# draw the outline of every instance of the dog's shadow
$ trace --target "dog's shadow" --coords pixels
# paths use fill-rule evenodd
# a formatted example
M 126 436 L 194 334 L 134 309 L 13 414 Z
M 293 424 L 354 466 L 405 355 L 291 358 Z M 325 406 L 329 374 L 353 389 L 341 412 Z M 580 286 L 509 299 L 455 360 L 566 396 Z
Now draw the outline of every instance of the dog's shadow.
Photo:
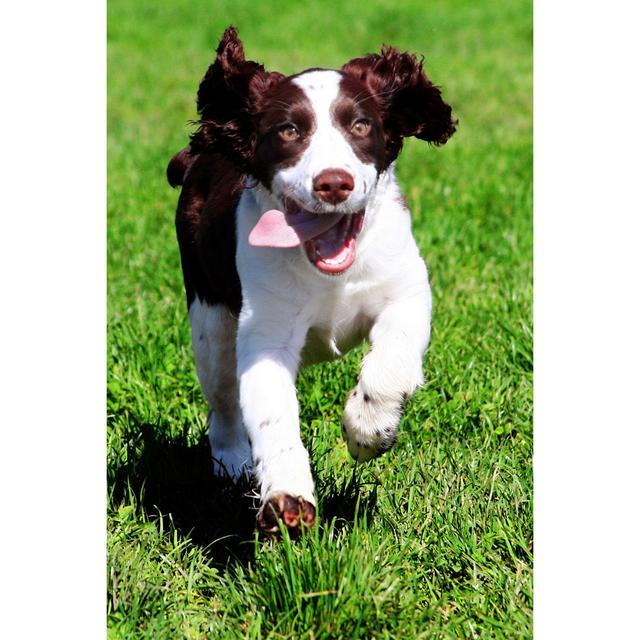
M 210 449 L 207 435 L 203 434 L 196 443 L 190 443 L 186 435 L 177 437 L 165 436 L 158 426 L 134 422 L 131 426 L 126 462 L 113 472 L 110 482 L 114 503 L 128 499 L 128 494 L 132 491 L 138 505 L 151 518 L 163 518 L 166 531 L 173 527 L 179 535 L 190 538 L 193 543 L 203 547 L 213 564 L 225 564 L 230 560 L 246 563 L 252 559 L 254 551 L 256 501 L 253 488 L 249 482 L 236 484 L 213 477 Z
M 202 547 L 213 565 L 226 566 L 231 562 L 245 565 L 254 559 L 256 532 L 256 512 L 259 505 L 256 488 L 248 481 L 237 484 L 213 476 L 209 443 L 205 433 L 196 443 L 189 443 L 186 435 L 178 437 L 163 436 L 159 427 L 143 423 L 137 423 L 132 426 L 127 462 L 114 469 L 110 475 L 110 489 L 115 503 L 129 499 L 128 495 L 132 492 L 138 505 L 152 519 L 164 519 L 165 531 L 173 527 L 180 536 L 189 538 L 193 543 Z M 356 519 L 372 516 L 376 506 L 377 487 L 364 491 L 354 472 L 345 477 L 336 469 L 337 476 L 333 476 L 321 487 L 319 496 L 320 524 L 332 522 L 334 528 L 341 529 L 352 526 Z

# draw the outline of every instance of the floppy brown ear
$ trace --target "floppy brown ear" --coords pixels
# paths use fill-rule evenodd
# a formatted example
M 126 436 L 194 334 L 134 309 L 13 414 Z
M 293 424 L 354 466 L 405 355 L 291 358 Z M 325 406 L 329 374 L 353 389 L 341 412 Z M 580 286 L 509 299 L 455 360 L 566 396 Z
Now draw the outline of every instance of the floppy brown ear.
M 383 47 L 380 54 L 372 54 L 351 60 L 342 67 L 343 72 L 357 78 L 366 85 L 381 109 L 385 128 L 388 132 L 388 152 L 390 161 L 396 157 L 402 147 L 402 138 L 412 136 L 439 145 L 443 144 L 452 136 L 456 129 L 457 120 L 452 119 L 450 106 L 442 100 L 440 90 L 429 79 L 424 72 L 422 63 L 409 53 L 402 53 L 391 47 Z
M 191 145 L 195 152 L 204 149 L 221 152 L 242 163 L 252 155 L 255 136 L 253 118 L 260 98 L 269 87 L 283 78 L 282 74 L 275 72 L 267 72 L 261 64 L 245 59 L 243 45 L 234 26 L 230 26 L 225 31 L 218 46 L 216 59 L 209 67 L 199 87 L 197 98 L 197 108 L 201 117 L 198 123 L 200 127 L 192 137 Z

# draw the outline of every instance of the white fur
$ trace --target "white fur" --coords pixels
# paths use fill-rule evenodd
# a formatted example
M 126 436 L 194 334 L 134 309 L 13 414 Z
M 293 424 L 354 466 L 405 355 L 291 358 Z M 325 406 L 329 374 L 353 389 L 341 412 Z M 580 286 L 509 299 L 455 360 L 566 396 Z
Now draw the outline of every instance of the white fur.
M 196 298 L 188 309 L 192 332 L 192 343 L 196 364 L 196 369 L 201 386 L 210 408 L 208 417 L 209 433 L 214 472 L 218 475 L 226 474 L 237 480 L 243 475 L 248 475 L 251 470 L 251 450 L 243 423 L 238 400 L 235 345 L 237 329 L 237 321 L 223 305 L 210 306 Z
M 229 368 L 236 355 L 212 344 L 201 345 L 194 339 L 199 375 L 213 411 L 212 429 L 219 428 L 222 436 L 214 436 L 214 453 L 237 472 L 247 455 L 246 434 L 250 438 L 255 473 L 263 502 L 279 491 L 315 503 L 309 458 L 300 438 L 295 379 L 300 364 L 337 355 L 365 335 L 373 347 L 364 359 L 358 383 L 348 398 L 343 418 L 343 432 L 351 454 L 362 461 L 386 451 L 395 438 L 403 401 L 423 382 L 422 357 L 429 340 L 431 301 L 427 270 L 412 235 L 410 215 L 404 205 L 391 167 L 376 180 L 375 168 L 358 160 L 344 136 L 330 121 L 329 107 L 337 95 L 339 74 L 332 71 L 312 71 L 299 76 L 295 82 L 306 92 L 315 110 L 317 129 L 299 164 L 276 173 L 271 193 L 261 185 L 244 191 L 237 209 L 237 266 L 242 284 L 243 300 L 237 331 L 237 371 L 242 421 L 234 409 L 222 420 L 221 400 L 216 395 L 222 387 L 236 394 Z M 340 276 L 323 275 L 309 262 L 302 248 L 286 249 L 249 246 L 247 239 L 250 231 L 266 209 L 281 206 L 279 196 L 288 189 L 302 203 L 313 201 L 312 178 L 325 168 L 344 168 L 354 176 L 355 187 L 345 206 L 354 211 L 367 205 L 364 226 L 358 239 L 355 264 Z M 235 331 L 233 323 L 218 310 L 195 302 L 191 309 L 192 326 L 206 326 L 205 334 L 213 337 L 222 326 L 228 337 Z M 226 383 L 209 382 L 209 373 L 224 378 Z M 223 355 L 220 365 L 201 364 Z

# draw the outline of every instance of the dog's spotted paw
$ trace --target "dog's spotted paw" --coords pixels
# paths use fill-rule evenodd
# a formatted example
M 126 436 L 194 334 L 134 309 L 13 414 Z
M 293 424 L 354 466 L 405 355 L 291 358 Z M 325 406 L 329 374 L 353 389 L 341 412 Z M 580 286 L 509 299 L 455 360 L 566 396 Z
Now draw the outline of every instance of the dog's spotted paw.
M 300 533 L 303 528 L 313 526 L 316 514 L 314 505 L 307 501 L 302 496 L 294 497 L 284 493 L 275 493 L 262 505 L 257 515 L 257 523 L 262 533 L 268 536 L 276 536 L 280 535 L 279 521 L 282 521 L 288 530 L 290 535 L 294 537 Z
M 402 414 L 404 403 L 409 394 L 403 394 L 401 398 L 384 398 L 367 393 L 359 383 L 349 395 L 342 418 L 342 434 L 347 444 L 349 452 L 353 458 L 360 462 L 366 461 L 381 455 L 392 448 L 397 439 L 398 425 Z

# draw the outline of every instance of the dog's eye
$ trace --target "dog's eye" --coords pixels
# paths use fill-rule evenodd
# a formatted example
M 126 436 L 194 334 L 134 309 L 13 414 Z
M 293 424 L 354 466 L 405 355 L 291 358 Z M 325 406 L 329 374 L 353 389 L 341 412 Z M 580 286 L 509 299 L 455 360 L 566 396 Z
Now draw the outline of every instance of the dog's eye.
M 284 125 L 278 130 L 278 134 L 283 141 L 290 142 L 297 140 L 300 136 L 300 134 L 296 127 L 292 125 Z
M 351 133 L 358 137 L 364 137 L 370 133 L 371 127 L 371 123 L 367 120 L 360 119 L 356 121 L 351 128 Z

